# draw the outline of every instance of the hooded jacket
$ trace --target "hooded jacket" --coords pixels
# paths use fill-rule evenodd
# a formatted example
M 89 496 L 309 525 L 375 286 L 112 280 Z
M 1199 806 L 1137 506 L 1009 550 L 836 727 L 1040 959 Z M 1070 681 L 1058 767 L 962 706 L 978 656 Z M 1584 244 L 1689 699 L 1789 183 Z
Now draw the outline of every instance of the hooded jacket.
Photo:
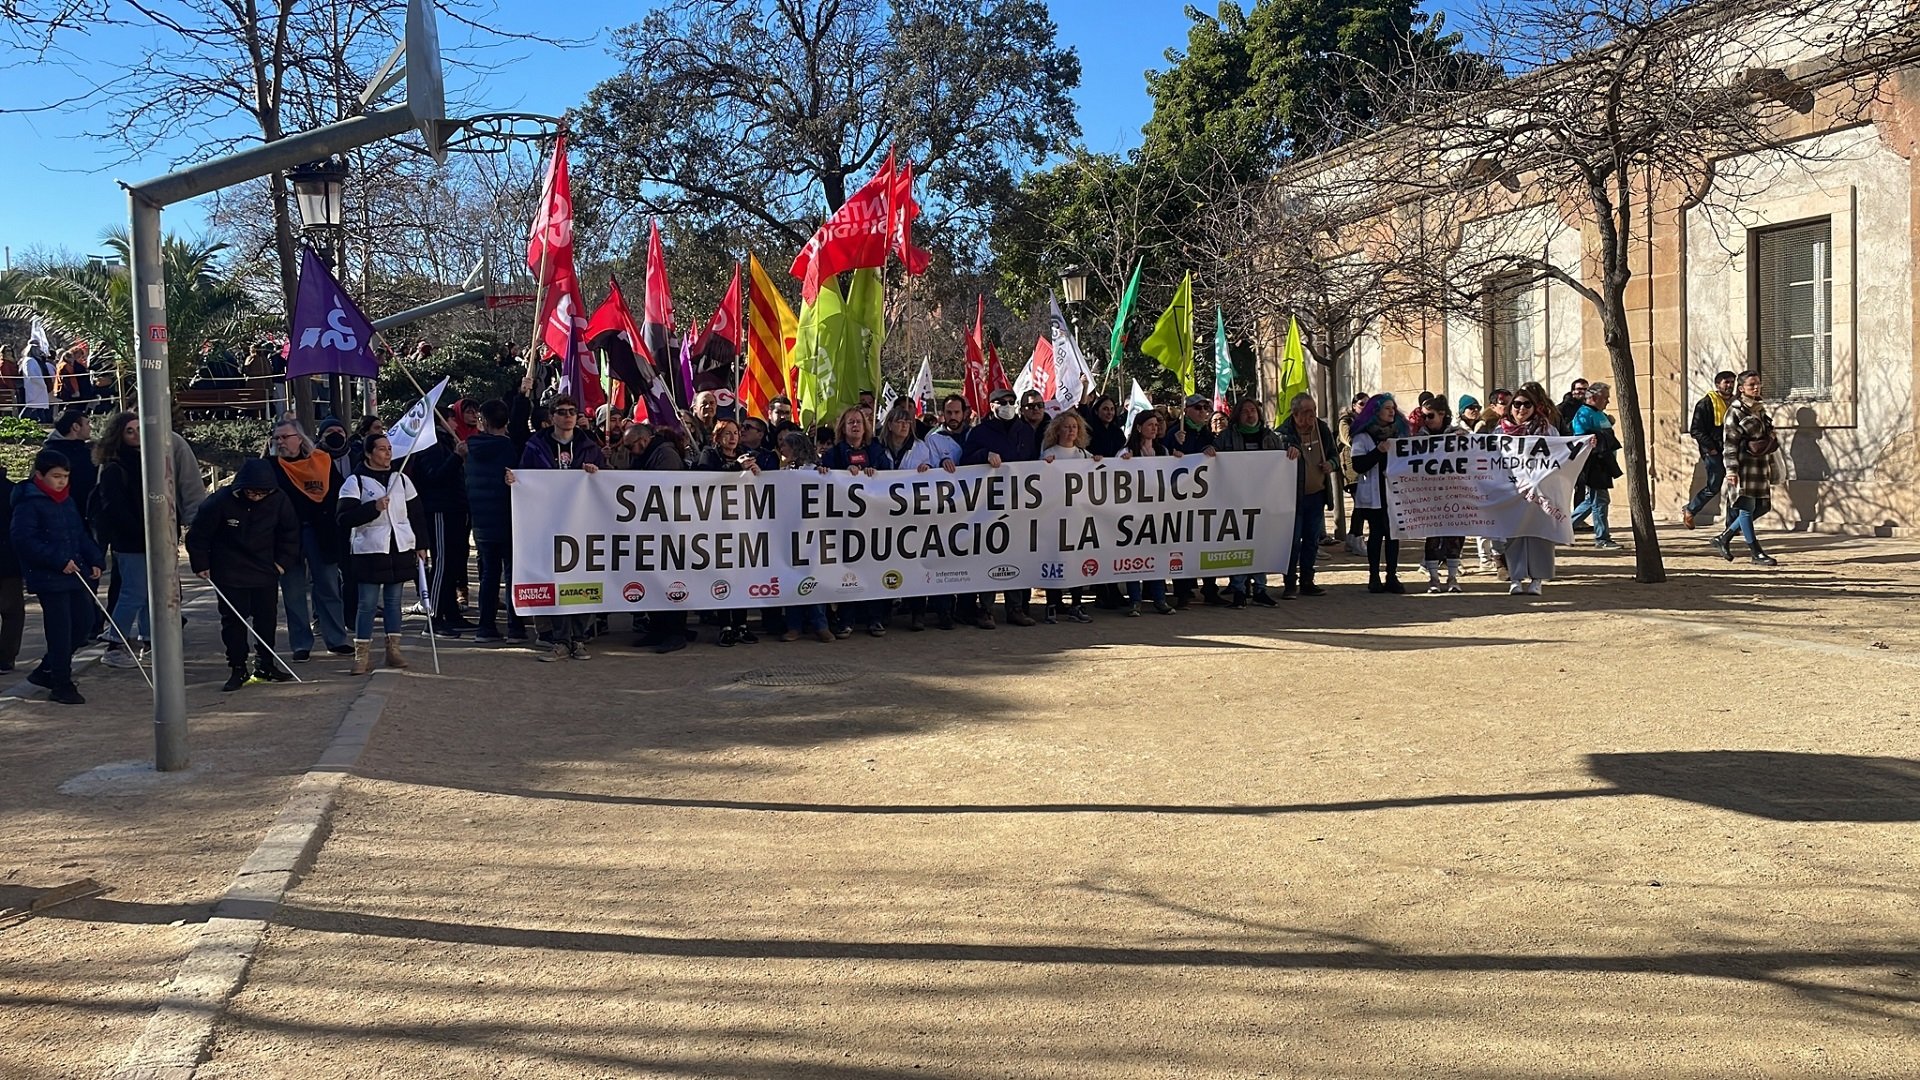
M 564 466 L 560 461 L 559 444 L 549 429 L 530 435 L 521 456 L 519 467 L 533 469 L 579 468 L 589 464 L 601 469 L 608 466 L 602 447 L 583 427 L 576 427 L 571 444 L 571 457 Z
M 286 494 L 279 489 L 275 475 L 279 470 L 265 459 L 250 459 L 242 464 L 233 482 L 204 500 L 186 535 L 185 544 L 193 572 L 209 571 L 214 585 L 233 588 L 257 588 L 277 586 L 281 567 L 291 566 L 300 556 L 300 528 L 298 518 Z M 266 489 L 271 494 L 257 501 L 243 497 L 239 492 L 247 488 Z
M 9 531 L 27 591 L 40 594 L 87 589 L 87 572 L 93 568 L 104 569 L 104 556 L 86 527 L 73 495 L 58 503 L 30 479 L 16 484 L 11 495 L 12 516 Z M 72 561 L 82 570 L 79 576 L 62 572 L 66 562 Z
M 99 494 L 92 518 L 88 523 L 97 541 L 118 554 L 136 554 L 145 552 L 143 490 L 139 448 L 121 446 L 114 460 L 100 466 L 96 490 Z

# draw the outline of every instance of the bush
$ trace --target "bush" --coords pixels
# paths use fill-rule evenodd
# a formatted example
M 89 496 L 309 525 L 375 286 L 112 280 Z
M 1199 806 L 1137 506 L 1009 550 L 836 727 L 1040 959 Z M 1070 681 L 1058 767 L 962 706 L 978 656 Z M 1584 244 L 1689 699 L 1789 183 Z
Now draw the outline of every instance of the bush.
M 247 418 L 198 422 L 181 426 L 178 431 L 194 449 L 199 460 L 226 472 L 233 472 L 244 459 L 261 456 L 265 451 L 271 424 L 264 419 Z
M 451 379 L 443 404 L 463 397 L 481 401 L 502 395 L 519 381 L 521 369 L 514 357 L 513 347 L 497 335 L 480 332 L 458 334 L 439 345 L 424 361 L 405 360 L 414 379 L 418 379 L 419 387 L 391 360 L 383 365 L 378 387 L 381 414 L 390 420 L 396 418 L 443 377 Z
M 37 446 L 46 439 L 47 431 L 39 422 L 19 416 L 0 417 L 0 442 L 15 443 L 31 443 Z

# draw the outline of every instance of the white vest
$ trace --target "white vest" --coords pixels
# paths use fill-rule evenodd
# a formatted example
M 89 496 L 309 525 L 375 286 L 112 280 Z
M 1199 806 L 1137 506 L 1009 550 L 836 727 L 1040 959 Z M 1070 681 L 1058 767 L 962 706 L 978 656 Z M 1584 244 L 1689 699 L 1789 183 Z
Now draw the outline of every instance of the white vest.
M 396 469 L 390 476 L 391 486 L 383 485 L 375 478 L 362 473 L 353 473 L 344 483 L 339 498 L 343 501 L 351 499 L 364 503 L 376 501 L 391 494 L 392 499 L 386 511 L 369 522 L 353 528 L 350 533 L 350 548 L 353 554 L 381 554 L 397 551 L 403 552 L 416 549 L 416 542 L 407 511 L 407 503 L 418 495 L 410 479 Z

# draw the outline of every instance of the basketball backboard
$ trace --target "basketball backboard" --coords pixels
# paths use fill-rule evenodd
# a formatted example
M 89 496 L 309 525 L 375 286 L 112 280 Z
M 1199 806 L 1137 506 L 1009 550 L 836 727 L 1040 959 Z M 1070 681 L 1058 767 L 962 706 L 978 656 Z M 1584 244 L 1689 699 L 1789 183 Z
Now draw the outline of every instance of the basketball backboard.
M 438 164 L 446 162 L 446 142 L 454 129 L 448 125 L 436 19 L 432 0 L 409 0 L 405 31 L 405 74 L 408 106 L 431 154 Z

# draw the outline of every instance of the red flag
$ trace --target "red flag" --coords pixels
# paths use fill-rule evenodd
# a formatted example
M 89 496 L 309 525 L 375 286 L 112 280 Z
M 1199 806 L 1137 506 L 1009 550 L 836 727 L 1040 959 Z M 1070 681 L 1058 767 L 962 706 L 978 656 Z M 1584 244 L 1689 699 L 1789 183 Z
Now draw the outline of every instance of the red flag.
M 927 273 L 931 258 L 929 253 L 913 244 L 911 237 L 912 223 L 920 214 L 920 209 L 914 200 L 912 192 L 914 175 L 912 163 L 908 162 L 896 172 L 890 192 L 890 244 L 893 251 L 898 254 L 909 275 L 916 276 Z
M 1053 401 L 1057 395 L 1058 382 L 1053 346 L 1049 337 L 1042 336 L 1038 339 L 1028 362 L 1027 373 L 1032 389 L 1039 393 L 1043 401 Z
M 737 265 L 729 288 L 703 332 L 694 340 L 690 348 L 692 392 L 716 391 L 721 409 L 733 406 L 734 394 L 731 377 L 743 346 L 743 335 L 740 269 Z
M 675 359 L 670 347 L 669 340 L 673 326 L 673 312 L 659 228 L 656 220 L 651 223 L 643 316 L 639 335 L 633 344 L 637 358 L 655 373 L 667 378 L 674 371 Z
M 974 415 L 984 417 L 987 412 L 990 390 L 990 378 L 982 346 L 984 311 L 984 297 L 979 297 L 975 328 L 965 336 L 965 367 L 963 383 L 963 393 L 968 407 Z
M 988 380 L 989 393 L 999 390 L 1011 389 L 1011 384 L 1007 376 L 997 353 L 997 347 L 991 342 L 987 342 Z
M 811 303 L 818 294 L 820 282 L 837 274 L 859 268 L 877 268 L 885 266 L 891 232 L 891 195 L 895 182 L 892 153 L 868 182 L 831 215 L 797 255 L 790 269 L 792 276 L 803 281 L 802 296 L 804 302 Z
M 553 286 L 561 272 L 570 279 L 574 274 L 570 188 L 567 165 L 565 135 L 556 138 L 554 153 L 544 180 L 540 204 L 531 228 L 527 260 L 538 285 Z

